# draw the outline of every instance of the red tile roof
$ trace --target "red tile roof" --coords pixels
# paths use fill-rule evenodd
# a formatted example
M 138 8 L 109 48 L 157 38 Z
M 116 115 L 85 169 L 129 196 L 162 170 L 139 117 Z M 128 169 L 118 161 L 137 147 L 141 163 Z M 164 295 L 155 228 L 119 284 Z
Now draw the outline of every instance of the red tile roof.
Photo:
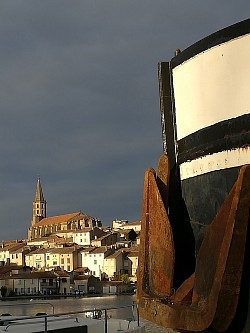
M 89 268 L 87 267 L 79 267 L 74 270 L 76 272 L 82 272 L 89 271 Z
M 141 225 L 141 221 L 134 221 L 136 222 L 131 222 L 127 224 L 131 226 L 132 225 Z
M 99 246 L 101 247 L 96 247 L 92 252 L 91 250 L 91 254 L 99 254 L 107 252 L 107 250 L 108 250 L 106 246 Z
M 94 218 L 80 211 L 78 212 L 70 213 L 56 216 L 50 217 L 45 218 L 35 224 L 34 226 L 40 226 L 54 224 L 72 221 L 81 220 L 86 220 L 93 219 Z
M 80 275 L 75 277 L 74 276 L 74 280 L 87 280 L 94 275 Z
M 50 271 L 37 271 L 39 272 L 22 273 L 14 275 L 13 274 L 11 278 L 16 279 L 24 278 L 27 279 L 44 278 L 51 278 L 56 279 L 57 277 L 57 275 Z
M 23 269 L 23 266 L 17 265 L 11 265 L 9 266 L 1 266 L 0 269 L 0 275 L 4 275 L 12 271 L 13 270 L 19 270 Z
M 57 224 L 70 221 L 70 220 L 79 216 L 79 218 L 82 213 L 80 212 L 74 212 L 76 213 L 71 213 L 57 216 L 49 217 L 45 218 L 38 222 L 33 226 L 37 227 L 35 226 L 41 226 L 53 224 Z
M 110 259 L 117 258 L 121 253 L 122 255 L 123 250 L 122 252 L 120 249 L 118 250 L 112 254 L 106 257 L 106 259 Z
M 45 253 L 52 254 L 68 254 L 72 253 L 76 251 L 76 247 L 61 247 L 59 248 L 49 248 L 45 249 Z
M 62 277 L 70 277 L 70 275 L 67 271 L 63 270 L 55 270 L 54 273 L 59 276 Z

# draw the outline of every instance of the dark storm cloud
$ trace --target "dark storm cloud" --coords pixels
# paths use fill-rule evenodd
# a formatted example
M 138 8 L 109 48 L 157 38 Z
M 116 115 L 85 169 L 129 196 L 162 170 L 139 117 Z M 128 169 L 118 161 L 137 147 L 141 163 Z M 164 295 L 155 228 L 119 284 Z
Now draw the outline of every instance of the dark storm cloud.
M 144 171 L 150 166 L 155 167 L 162 150 L 157 75 L 157 62 L 171 59 L 177 46 L 182 49 L 213 32 L 247 17 L 249 6 L 248 1 L 192 1 L 104 0 L 74 1 L 54 0 L 32 1 L 13 0 L 0 3 L 0 108 L 1 112 L 0 133 L 0 223 L 3 228 L 2 239 L 25 237 L 31 218 L 31 206 L 35 193 L 37 177 L 41 177 L 45 197 L 48 203 L 48 216 L 81 210 L 95 217 L 99 217 L 106 225 L 116 218 L 140 220 Z

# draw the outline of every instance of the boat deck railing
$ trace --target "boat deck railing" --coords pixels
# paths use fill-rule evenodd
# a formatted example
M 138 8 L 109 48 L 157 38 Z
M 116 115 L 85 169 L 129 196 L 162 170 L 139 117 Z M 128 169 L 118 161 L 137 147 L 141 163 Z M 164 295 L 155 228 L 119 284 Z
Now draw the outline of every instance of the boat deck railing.
M 139 312 L 137 304 L 134 302 L 130 305 L 120 306 L 116 307 L 100 308 L 96 308 L 87 310 L 64 312 L 55 314 L 54 307 L 51 303 L 43 302 L 33 302 L 32 305 L 42 304 L 45 305 L 51 305 L 53 313 L 51 314 L 39 314 L 39 313 L 35 316 L 24 316 L 18 317 L 12 316 L 8 314 L 2 314 L 3 319 L 0 318 L 0 325 L 5 325 L 2 331 L 8 331 L 8 328 L 13 326 L 20 325 L 38 324 L 39 323 L 44 324 L 44 333 L 48 333 L 48 322 L 62 321 L 71 319 L 75 321 L 75 322 L 79 322 L 80 315 L 83 315 L 87 313 L 93 313 L 93 315 L 97 312 L 104 314 L 100 319 L 104 320 L 104 333 L 108 333 L 108 321 L 110 317 L 108 315 L 108 311 L 115 310 L 119 310 L 129 308 L 131 309 L 131 317 L 127 318 L 128 330 L 132 321 L 137 322 L 137 327 L 140 327 L 140 323 Z M 29 303 L 18 303 L 12 306 L 22 305 L 29 305 Z M 3 305 L 6 306 L 11 306 L 13 305 Z
M 44 332 L 47 332 L 48 328 L 48 318 L 49 316 L 43 315 L 45 316 L 37 317 L 39 316 L 33 317 L 31 317 L 15 318 L 13 322 L 11 322 L 4 327 L 3 331 L 8 331 L 8 328 L 12 326 L 26 325 L 37 324 L 44 324 L 45 330 Z M 75 321 L 76 322 L 78 322 L 78 317 L 74 316 L 75 317 L 57 317 L 59 318 L 53 317 L 53 323 L 57 321 L 63 322 L 62 321 L 71 319 Z M 34 320 L 36 319 L 40 319 L 41 317 L 41 320 Z M 27 320 L 29 320 L 30 318 L 30 321 L 26 321 Z M 15 321 L 17 320 L 18 322 Z M 24 321 L 25 319 L 25 322 Z

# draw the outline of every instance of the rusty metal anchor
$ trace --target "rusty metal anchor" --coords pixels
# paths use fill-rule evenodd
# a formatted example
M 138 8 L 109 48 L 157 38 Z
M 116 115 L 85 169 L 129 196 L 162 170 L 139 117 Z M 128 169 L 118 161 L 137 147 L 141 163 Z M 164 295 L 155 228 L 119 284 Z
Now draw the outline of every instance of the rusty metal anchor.
M 178 243 L 176 234 L 183 233 L 181 226 L 181 221 L 173 221 L 169 218 L 168 209 L 168 203 L 171 198 L 171 190 L 169 193 L 170 174 L 167 154 L 163 154 L 160 159 L 157 173 L 152 169 L 148 169 L 145 174 L 142 216 L 142 224 L 138 274 L 137 300 L 142 317 L 165 327 L 181 331 L 199 332 L 210 330 L 217 332 L 229 332 L 235 321 L 240 325 L 244 325 L 239 319 L 238 313 L 240 302 L 240 294 L 245 292 L 243 286 L 245 249 L 249 242 L 247 230 L 249 220 L 250 200 L 250 166 L 246 165 L 241 168 L 238 179 L 212 222 L 208 227 L 202 243 L 196 258 L 195 268 L 191 267 L 192 272 L 182 281 L 178 278 L 180 271 L 177 264 Z M 176 285 L 175 281 L 182 282 Z

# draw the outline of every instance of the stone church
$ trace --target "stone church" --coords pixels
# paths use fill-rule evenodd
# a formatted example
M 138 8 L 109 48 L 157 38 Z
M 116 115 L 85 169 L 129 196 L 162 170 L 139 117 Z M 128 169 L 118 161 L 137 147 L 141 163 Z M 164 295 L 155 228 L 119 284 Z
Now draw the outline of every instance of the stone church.
M 28 240 L 32 240 L 44 237 L 52 236 L 54 235 L 64 237 L 72 237 L 73 233 L 87 228 L 102 227 L 101 221 L 97 219 L 83 213 L 81 211 L 57 216 L 47 217 L 46 214 L 46 206 L 47 204 L 43 194 L 40 178 L 38 178 L 35 197 L 33 201 L 32 218 L 31 225 L 28 231 Z

